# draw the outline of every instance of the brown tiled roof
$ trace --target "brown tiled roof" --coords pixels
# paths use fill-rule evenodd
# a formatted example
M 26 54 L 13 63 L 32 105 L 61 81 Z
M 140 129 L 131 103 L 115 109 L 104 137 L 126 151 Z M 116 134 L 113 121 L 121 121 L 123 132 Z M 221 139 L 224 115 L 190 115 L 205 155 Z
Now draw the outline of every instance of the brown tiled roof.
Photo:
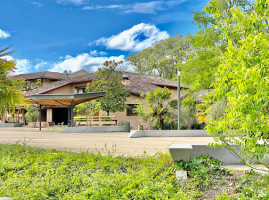
M 174 81 L 155 76 L 149 76 L 135 73 L 127 72 L 122 73 L 124 74 L 128 74 L 129 78 L 129 84 L 125 85 L 126 89 L 127 89 L 133 94 L 139 95 L 143 93 L 146 94 L 148 90 L 149 91 L 154 91 L 155 88 L 160 88 L 167 87 L 176 88 L 177 86 L 174 82 Z M 48 92 L 64 86 L 69 84 L 83 82 L 89 82 L 94 79 L 98 79 L 95 73 L 87 73 L 85 74 L 72 77 L 72 79 L 69 75 L 65 80 L 57 81 L 31 91 L 26 92 L 25 95 L 26 96 L 37 94 L 44 94 Z
M 40 79 L 44 78 L 42 79 L 59 80 L 63 80 L 67 78 L 67 76 L 65 74 L 57 72 L 43 71 L 45 72 L 40 72 L 25 74 L 21 74 L 9 77 L 14 80 L 22 79 L 20 80 L 27 80 Z
M 57 81 L 50 84 L 45 85 L 36 89 L 29 91 L 27 91 L 24 95 L 26 96 L 38 94 L 43 94 L 56 89 L 64 86 L 69 84 L 81 82 L 90 82 L 92 80 L 97 78 L 95 74 L 93 73 L 87 73 L 87 74 L 80 76 L 78 76 L 74 78 L 68 78 L 64 80 L 60 81 Z
M 70 83 L 70 80 L 67 79 L 67 80 L 58 81 L 45 85 L 42 87 L 40 87 L 36 89 L 28 91 L 24 93 L 24 96 L 27 96 L 39 94 L 43 94 L 52 90 L 54 90 L 58 88 L 62 87 Z
M 170 80 L 155 76 L 151 76 L 134 73 L 128 72 L 124 72 L 124 74 L 128 74 L 130 83 L 126 87 L 131 93 L 139 95 L 143 93 L 146 94 L 148 90 L 149 91 L 154 91 L 155 88 L 162 88 L 164 87 L 177 88 L 177 84 L 174 83 L 174 81 Z M 184 88 L 183 84 L 182 86 L 181 84 L 181 88 Z

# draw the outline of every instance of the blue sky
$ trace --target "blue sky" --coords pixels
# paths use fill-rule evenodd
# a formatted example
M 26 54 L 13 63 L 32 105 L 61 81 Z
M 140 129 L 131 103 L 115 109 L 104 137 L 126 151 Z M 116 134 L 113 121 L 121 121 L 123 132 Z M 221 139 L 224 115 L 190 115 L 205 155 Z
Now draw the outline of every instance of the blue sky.
M 17 68 L 16 73 L 27 73 L 46 70 L 63 72 L 65 69 L 75 71 L 82 69 L 89 71 L 94 71 L 101 66 L 103 62 L 109 59 L 122 60 L 128 58 L 129 53 L 136 53 L 150 46 L 153 42 L 180 34 L 185 35 L 189 33 L 193 34 L 197 30 L 196 26 L 192 23 L 192 11 L 199 11 L 207 4 L 207 0 L 121 0 L 1 0 L 0 25 L 0 47 L 12 46 L 12 49 L 17 52 L 11 55 L 17 62 Z

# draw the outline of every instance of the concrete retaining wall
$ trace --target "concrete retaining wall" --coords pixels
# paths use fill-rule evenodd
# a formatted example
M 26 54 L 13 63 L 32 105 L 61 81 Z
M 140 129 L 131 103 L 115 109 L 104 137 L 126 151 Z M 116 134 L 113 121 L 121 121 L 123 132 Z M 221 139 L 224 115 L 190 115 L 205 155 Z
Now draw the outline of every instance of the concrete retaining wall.
M 211 148 L 204 144 L 174 144 L 169 147 L 169 149 L 170 153 L 172 157 L 173 161 L 180 161 L 178 160 L 188 161 L 191 159 L 190 158 L 199 156 L 203 154 L 208 154 L 208 155 L 217 159 L 221 161 L 225 164 L 232 165 L 240 165 L 245 163 L 243 162 L 238 160 L 244 156 L 240 154 L 238 149 L 231 151 L 230 152 L 228 148 Z M 269 161 L 269 157 L 268 157 L 264 160 L 267 162 Z M 254 161 L 249 160 L 250 163 Z
M 22 123 L 0 123 L 0 127 L 21 127 L 25 124 Z
M 213 137 L 208 135 L 206 130 L 134 130 L 136 131 L 131 131 L 131 132 L 128 137 L 130 138 L 149 137 Z
M 68 127 L 62 130 L 60 133 L 89 133 L 106 132 L 128 132 L 130 131 L 126 130 L 126 127 L 122 126 L 112 126 L 110 127 Z

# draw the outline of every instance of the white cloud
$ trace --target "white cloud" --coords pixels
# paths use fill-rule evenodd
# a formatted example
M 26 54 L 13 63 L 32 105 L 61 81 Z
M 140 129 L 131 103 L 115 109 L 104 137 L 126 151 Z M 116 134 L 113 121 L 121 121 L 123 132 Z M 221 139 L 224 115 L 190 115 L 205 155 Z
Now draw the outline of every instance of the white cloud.
M 30 3 L 34 4 L 33 5 L 39 8 L 43 6 L 44 5 L 39 2 L 35 1 L 34 1 Z
M 14 75 L 21 74 L 29 73 L 33 72 L 33 69 L 41 71 L 39 70 L 43 68 L 44 68 L 49 64 L 46 62 L 41 60 L 37 60 L 38 63 L 34 65 L 27 59 L 15 59 L 11 56 L 5 56 L 5 59 L 9 61 L 12 60 L 16 63 L 14 71 L 10 73 L 10 75 Z
M 86 10 L 91 10 L 110 9 L 117 9 L 122 11 L 122 13 L 128 14 L 132 13 L 149 14 L 156 14 L 157 11 L 170 9 L 171 8 L 174 6 L 184 3 L 187 0 L 172 0 L 164 1 L 158 0 L 160 1 L 156 1 L 142 2 L 144 3 L 139 2 L 131 4 L 123 4 L 101 5 L 89 6 L 85 6 L 81 9 Z
M 69 4 L 79 6 L 84 4 L 85 2 L 85 0 L 57 0 L 55 1 L 59 4 L 64 4 L 65 5 Z
M 102 51 L 92 50 L 91 52 L 90 50 L 90 55 L 94 56 L 98 56 L 98 55 L 102 56 L 107 55 L 107 53 Z
M 6 31 L 0 29 L 0 39 L 5 39 L 11 36 L 10 35 L 10 34 Z
M 15 73 L 18 74 L 22 74 L 29 73 L 32 67 L 33 67 L 30 62 L 29 60 L 25 59 L 20 59 L 16 60 L 16 68 Z
M 20 74 L 29 73 L 29 72 L 33 66 L 31 64 L 29 60 L 25 59 L 19 59 L 15 60 L 12 56 L 5 56 L 5 59 L 9 61 L 11 60 L 15 61 L 16 65 L 14 71 L 9 74 L 13 75 Z
M 166 39 L 170 36 L 169 35 L 166 31 L 161 31 L 154 25 L 141 23 L 137 25 L 136 25 L 131 28 L 120 33 L 107 38 L 101 38 L 95 41 L 96 46 L 97 45 L 102 45 L 106 47 L 108 49 L 116 49 L 124 51 L 131 51 L 135 52 L 140 51 L 151 46 L 154 42 L 156 42 L 160 40 Z
M 47 67 L 49 64 L 48 62 L 44 61 L 40 60 L 42 61 L 39 61 L 39 63 L 35 65 L 34 66 L 35 70 L 39 70 L 39 71 L 43 68 Z
M 75 57 L 69 56 L 65 56 L 64 60 L 61 61 L 57 63 L 56 62 L 50 70 L 49 68 L 50 71 L 63 72 L 65 71 L 63 70 L 70 70 L 73 72 L 83 69 L 93 72 L 97 70 L 98 68 L 104 66 L 102 65 L 105 61 L 109 60 L 124 61 L 124 56 L 122 55 L 115 57 L 117 56 L 105 57 L 94 57 L 87 53 L 82 53 L 84 54 L 80 54 Z
M 164 1 L 150 1 L 152 2 L 138 3 L 134 4 L 132 7 L 128 8 L 123 12 L 128 13 L 144 13 L 155 14 L 157 10 L 163 10 L 167 8 L 163 7 L 167 5 L 166 4 Z

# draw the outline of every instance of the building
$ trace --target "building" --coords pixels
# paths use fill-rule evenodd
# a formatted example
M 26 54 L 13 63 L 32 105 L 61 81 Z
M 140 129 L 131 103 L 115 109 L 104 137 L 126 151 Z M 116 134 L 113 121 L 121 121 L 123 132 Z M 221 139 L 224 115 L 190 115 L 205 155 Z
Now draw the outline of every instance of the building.
M 12 77 L 13 80 L 22 79 L 34 83 L 39 79 L 41 83 L 40 87 L 34 89 L 24 93 L 25 96 L 48 94 L 46 95 L 73 94 L 80 94 L 85 93 L 85 91 L 87 84 L 98 77 L 93 73 L 89 73 L 84 70 L 81 70 L 76 72 L 68 74 L 53 72 L 42 72 L 26 74 L 17 75 Z M 160 77 L 143 75 L 129 72 L 124 72 L 122 82 L 129 91 L 131 95 L 127 99 L 126 104 L 130 107 L 122 112 L 110 113 L 110 116 L 114 116 L 118 123 L 121 124 L 121 122 L 131 122 L 131 129 L 137 129 L 138 125 L 141 125 L 142 123 L 137 114 L 132 111 L 135 106 L 134 101 L 139 98 L 142 93 L 146 94 L 149 91 L 154 91 L 155 88 L 162 88 L 166 87 L 173 91 L 172 99 L 177 99 L 177 85 L 173 81 L 165 79 Z M 46 106 L 42 108 L 41 121 L 45 124 L 48 122 L 53 122 L 56 124 L 62 123 L 67 124 L 68 122 L 68 106 L 63 104 L 64 105 L 50 106 Z M 23 114 L 17 116 L 19 119 L 19 121 L 24 121 L 24 113 L 23 108 L 19 111 Z M 95 115 L 99 116 L 105 116 L 107 112 L 101 111 Z M 183 86 L 181 89 L 185 89 Z

